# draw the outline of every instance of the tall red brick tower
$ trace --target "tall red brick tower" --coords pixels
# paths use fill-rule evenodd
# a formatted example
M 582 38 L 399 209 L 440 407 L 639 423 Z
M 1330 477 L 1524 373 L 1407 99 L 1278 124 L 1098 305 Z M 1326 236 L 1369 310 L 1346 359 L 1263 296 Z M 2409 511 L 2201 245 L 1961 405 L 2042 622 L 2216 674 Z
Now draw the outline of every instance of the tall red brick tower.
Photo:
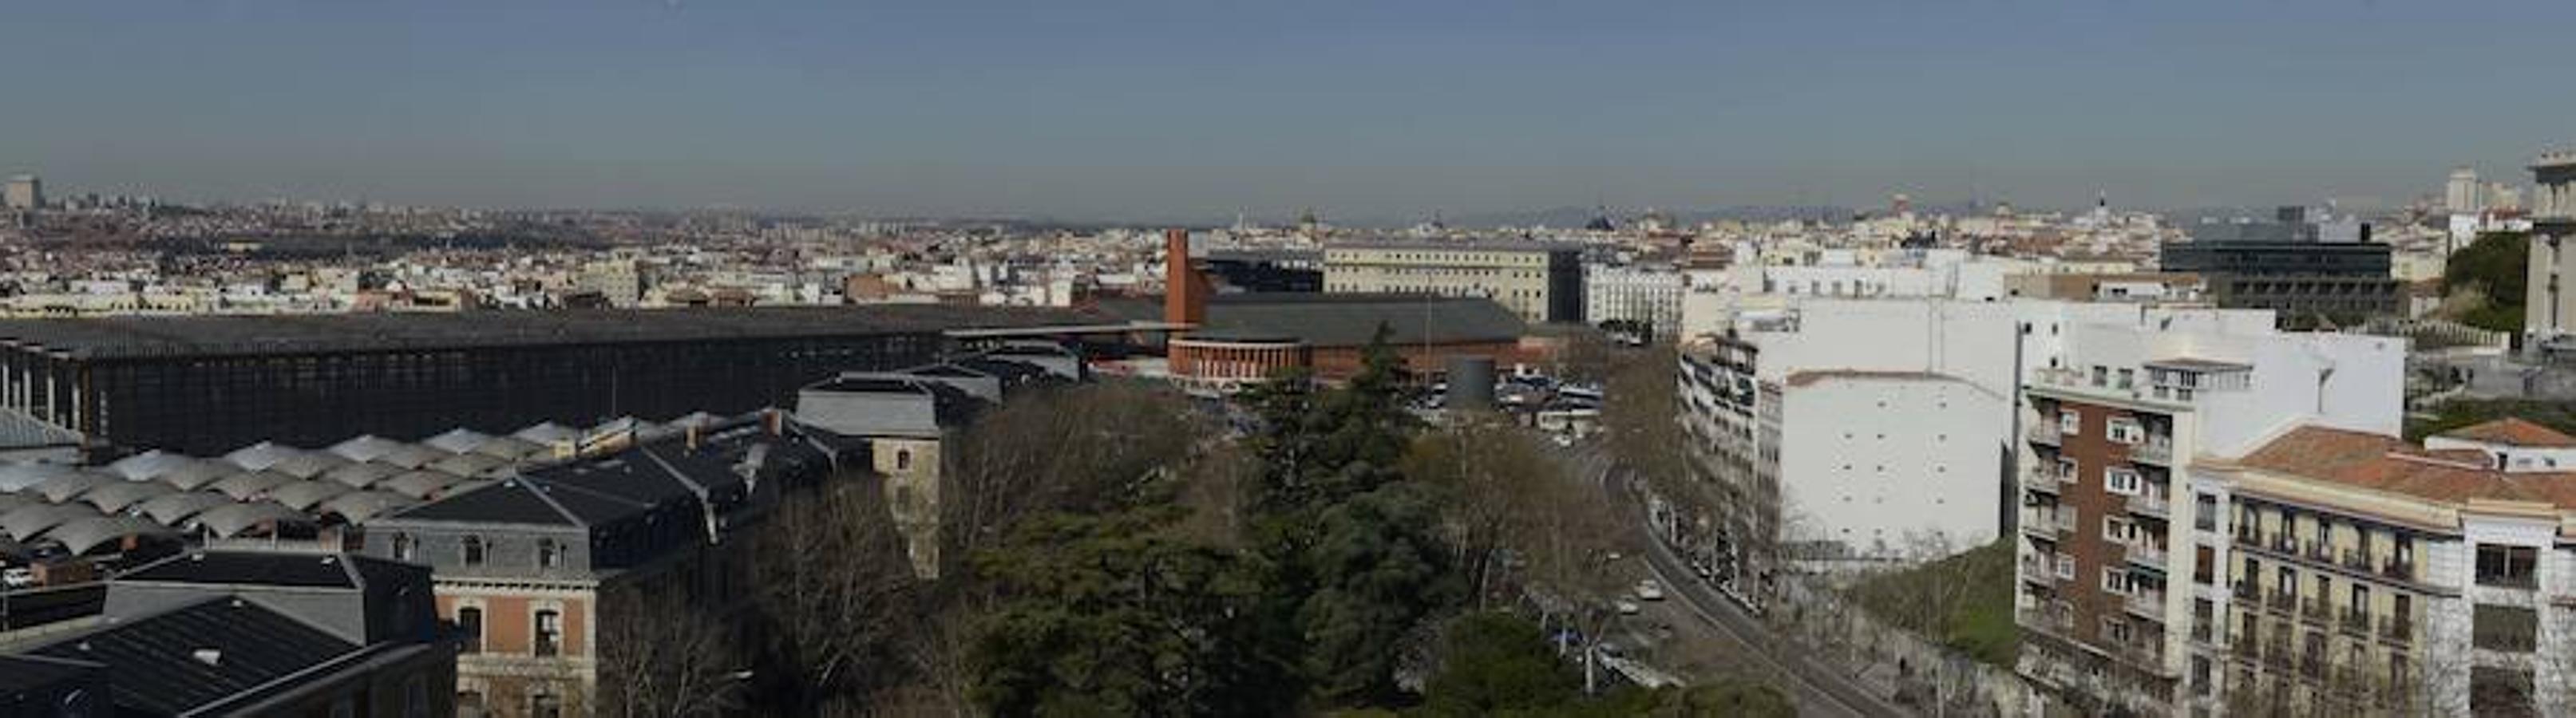
M 1191 255 L 1188 229 L 1166 229 L 1167 271 L 1164 322 L 1178 324 L 1202 324 L 1205 320 L 1208 297 L 1213 291 L 1212 285 L 1198 269 Z

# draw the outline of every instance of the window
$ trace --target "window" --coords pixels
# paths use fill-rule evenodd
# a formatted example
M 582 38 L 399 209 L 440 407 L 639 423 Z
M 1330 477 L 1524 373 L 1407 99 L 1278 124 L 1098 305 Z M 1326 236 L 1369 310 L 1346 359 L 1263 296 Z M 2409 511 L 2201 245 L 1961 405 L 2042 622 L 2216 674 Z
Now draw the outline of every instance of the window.
M 2473 644 L 2477 649 L 2512 653 L 2532 653 L 2536 646 L 2537 620 L 2535 610 L 2529 607 L 2480 604 L 2473 608 Z
M 2055 573 L 2060 580 L 2073 580 L 2075 576 L 2075 562 L 2072 555 L 2058 554 L 2055 561 Z
M 898 449 L 895 455 L 895 469 L 898 471 L 909 471 L 912 463 L 912 455 L 910 449 Z
M 2106 422 L 2105 436 L 2111 441 L 2129 445 L 2141 444 L 2145 438 L 2145 430 L 2136 420 L 2124 418 L 2115 418 Z
M 529 696 L 529 718 L 563 718 L 562 703 L 560 698 L 551 694 L 537 693 Z
M 2127 520 L 2116 516 L 2105 516 L 2103 524 L 2103 540 L 2123 544 L 2131 542 L 2136 536 L 2136 526 Z
M 406 533 L 395 533 L 391 539 L 391 549 L 393 559 L 401 561 L 410 561 L 415 560 L 416 550 L 416 544 L 413 538 Z
M 462 562 L 468 566 L 480 566 L 486 561 L 486 549 L 484 541 L 478 536 L 465 536 L 461 543 Z
M 2134 387 L 2135 370 L 2130 368 L 2121 368 L 2117 370 L 2116 388 L 2127 389 Z
M 2074 482 L 2078 474 L 2078 463 L 2072 458 L 2060 457 L 2056 462 L 2058 480 L 2064 482 Z
M 2134 496 L 2140 494 L 2143 489 L 2142 477 L 2136 470 L 2126 468 L 2113 467 L 2104 469 L 2105 490 L 2110 493 L 2126 496 Z
M 2081 426 L 2081 417 L 2079 413 L 2071 410 L 2062 410 L 2059 415 L 2059 425 L 2061 434 L 2069 436 L 2079 435 Z
M 537 657 L 550 657 L 559 655 L 561 649 L 562 625 L 559 611 L 548 609 L 538 610 L 534 615 L 535 630 L 533 652 Z
M 2476 666 L 2471 669 L 2469 696 L 2470 713 L 2480 716 L 2517 717 L 2541 715 L 2534 705 L 2534 674 L 2528 669 Z
M 2483 586 L 2530 589 L 2536 586 L 2534 571 L 2538 551 L 2535 547 L 2479 544 L 2476 562 L 2476 583 Z
M 483 609 L 478 606 L 466 606 L 457 608 L 455 617 L 461 641 L 460 653 L 481 653 L 484 639 L 483 626 Z
M 2115 569 L 2105 568 L 2102 574 L 2102 590 L 2108 593 L 2122 595 L 2130 594 L 2133 584 L 2130 575 L 2124 571 Z
M 549 538 L 539 539 L 537 544 L 538 558 L 538 564 L 540 568 L 560 568 L 563 563 L 563 545 L 555 539 Z

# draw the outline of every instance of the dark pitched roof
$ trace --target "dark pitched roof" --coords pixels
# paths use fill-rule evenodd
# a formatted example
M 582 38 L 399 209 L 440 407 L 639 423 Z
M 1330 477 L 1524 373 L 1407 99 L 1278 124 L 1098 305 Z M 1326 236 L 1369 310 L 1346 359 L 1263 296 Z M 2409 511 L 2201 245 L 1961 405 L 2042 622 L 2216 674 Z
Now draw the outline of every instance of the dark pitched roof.
M 1209 299 L 1207 318 L 1198 332 L 1209 336 L 1294 337 L 1320 347 L 1364 346 L 1372 339 L 1381 323 L 1390 330 L 1389 341 L 1394 344 L 1507 342 L 1518 340 L 1527 330 L 1524 320 L 1490 299 L 1388 294 L 1290 293 L 1217 294 Z M 1104 300 L 1097 308 L 1122 319 L 1156 321 L 1162 317 L 1160 297 Z
M 99 668 L 97 664 L 38 656 L 18 656 L 0 655 L 0 696 L 15 691 L 22 691 L 49 686 L 78 677 Z
M 155 582 L 224 585 L 252 584 L 309 588 L 361 588 L 365 580 L 356 564 L 378 560 L 364 557 L 290 552 L 199 550 L 167 558 L 118 576 L 118 582 Z
M 110 675 L 114 702 L 125 711 L 164 715 L 177 714 L 248 691 L 342 656 L 361 648 L 319 628 L 245 600 L 217 598 L 113 626 L 29 651 L 36 655 L 105 664 Z
M 378 520 L 394 519 L 439 522 L 462 522 L 575 527 L 570 517 L 523 482 L 511 479 L 398 511 Z

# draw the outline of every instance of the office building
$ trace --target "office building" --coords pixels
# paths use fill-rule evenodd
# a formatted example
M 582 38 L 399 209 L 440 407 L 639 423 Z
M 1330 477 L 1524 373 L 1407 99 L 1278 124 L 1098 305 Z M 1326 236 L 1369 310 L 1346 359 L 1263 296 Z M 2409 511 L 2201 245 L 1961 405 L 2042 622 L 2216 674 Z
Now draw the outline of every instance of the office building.
M 15 210 L 31 210 L 44 208 L 45 202 L 41 180 L 33 175 L 18 175 L 8 178 L 4 188 L 0 188 L 0 204 L 5 204 L 5 208 Z
M 2525 308 L 2524 345 L 2545 354 L 2563 357 L 2576 355 L 2576 345 L 2571 345 L 2566 338 L 2576 333 L 2576 150 L 2542 154 L 2530 167 L 2535 175 Z
M 2120 705 L 2143 714 L 2175 714 L 2189 697 L 2205 696 L 2225 661 L 2212 647 L 2210 627 L 2228 612 L 2223 568 L 2228 558 L 2216 499 L 2194 493 L 2191 482 L 2203 464 L 2245 455 L 2289 427 L 2305 424 L 2340 430 L 2394 434 L 2401 418 L 2406 347 L 2403 339 L 2350 334 L 2276 332 L 2266 312 L 2221 311 L 2197 317 L 2138 314 L 2132 321 L 2084 321 L 2046 326 L 2061 348 L 2032 363 L 2021 393 L 2027 413 L 2019 472 L 2016 616 L 2025 638 L 2017 670 L 2066 706 L 2104 711 Z
M 315 447 L 359 433 L 416 438 L 459 426 L 508 427 L 546 421 L 585 426 L 620 416 L 674 416 L 694 411 L 734 414 L 784 402 L 798 387 L 850 370 L 891 369 L 935 362 L 952 342 L 945 331 L 1068 324 L 1079 316 L 1060 309 L 883 305 L 875 306 L 602 311 L 347 314 L 318 316 L 192 316 L 0 321 L 0 417 L 73 431 L 91 447 L 158 448 L 210 456 L 264 440 Z
M 1325 248 L 1325 291 L 1334 293 L 1405 294 L 1491 299 L 1530 323 L 1585 323 L 1581 249 L 1567 245 L 1533 242 L 1488 242 L 1392 241 L 1338 244 Z
M 1624 326 L 1644 336 L 1669 341 L 1678 334 L 1681 324 L 1682 302 L 1688 278 L 1677 269 L 1669 266 L 1626 266 L 1595 263 L 1584 266 L 1585 321 L 1596 326 Z
M 2446 186 L 2444 209 L 2453 214 L 2476 214 L 2484 210 L 2481 194 L 2483 188 L 2474 169 L 2461 167 L 2454 170 L 2449 176 Z
M 2272 309 L 2294 327 L 2349 323 L 2373 316 L 2402 316 L 2407 307 L 2403 284 L 2392 276 L 2392 246 L 2372 241 L 2371 226 L 2349 217 L 2313 222 L 2303 207 L 2284 207 L 2273 222 L 2205 222 L 2192 228 L 2190 241 L 2162 244 L 2159 262 L 2161 271 L 2193 273 L 2205 278 L 2210 299 L 2222 308 Z

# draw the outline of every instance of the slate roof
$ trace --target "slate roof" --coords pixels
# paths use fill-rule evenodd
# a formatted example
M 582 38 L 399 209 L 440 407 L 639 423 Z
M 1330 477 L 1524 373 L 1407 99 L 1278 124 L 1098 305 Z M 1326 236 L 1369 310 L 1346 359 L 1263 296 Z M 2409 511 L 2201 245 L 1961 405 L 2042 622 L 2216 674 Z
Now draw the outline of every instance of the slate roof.
M 175 715 L 251 690 L 361 649 L 319 628 L 248 601 L 220 597 L 127 622 L 35 649 L 31 654 L 107 665 L 115 705 L 149 714 Z
M 1389 341 L 1394 344 L 1515 342 L 1528 330 L 1524 320 L 1490 299 L 1386 294 L 1298 293 L 1217 294 L 1209 298 L 1207 316 L 1198 333 L 1210 337 L 1295 337 L 1317 347 L 1353 347 L 1366 345 L 1382 323 L 1390 330 Z M 1163 301 L 1158 297 L 1115 299 L 1100 301 L 1098 310 L 1126 320 L 1160 321 Z
M 82 676 L 100 667 L 96 664 L 46 657 L 27 657 L 0 655 L 0 694 L 46 687 Z
M 154 562 L 120 575 L 117 581 L 226 585 L 261 585 L 309 588 L 361 588 L 365 581 L 361 570 L 365 562 L 378 560 L 362 556 L 350 555 L 255 551 L 194 550 Z

